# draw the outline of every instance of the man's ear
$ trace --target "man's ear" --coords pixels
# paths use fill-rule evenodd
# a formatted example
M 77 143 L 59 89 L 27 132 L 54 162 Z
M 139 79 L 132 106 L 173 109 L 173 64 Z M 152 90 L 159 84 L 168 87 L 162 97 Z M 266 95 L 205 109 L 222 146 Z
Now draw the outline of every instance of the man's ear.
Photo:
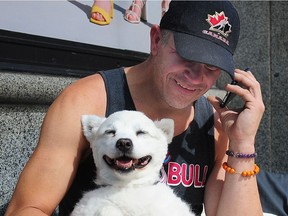
M 150 51 L 151 55 L 156 55 L 158 51 L 162 36 L 161 31 L 159 25 L 153 25 L 150 30 Z
M 100 126 L 105 120 L 106 119 L 105 117 L 101 117 L 94 115 L 82 115 L 81 119 L 83 130 L 83 132 L 87 140 L 91 143 L 94 137 Z
M 171 119 L 162 119 L 159 121 L 154 121 L 154 123 L 156 126 L 158 128 L 162 130 L 166 136 L 168 144 L 171 143 L 174 135 L 174 121 Z

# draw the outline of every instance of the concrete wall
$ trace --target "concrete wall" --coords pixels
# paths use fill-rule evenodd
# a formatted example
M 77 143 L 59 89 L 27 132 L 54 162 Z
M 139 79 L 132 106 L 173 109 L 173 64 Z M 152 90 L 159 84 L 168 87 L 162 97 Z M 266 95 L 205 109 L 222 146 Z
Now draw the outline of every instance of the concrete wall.
M 261 123 L 256 143 L 256 147 L 259 154 L 257 161 L 261 168 L 270 171 L 280 173 L 288 173 L 288 167 L 286 151 L 288 150 L 287 139 L 288 129 L 287 125 L 288 119 L 288 113 L 287 109 L 288 101 L 288 97 L 286 92 L 288 76 L 288 12 L 288 2 L 267 2 L 241 1 L 233 2 L 240 14 L 242 28 L 239 45 L 235 55 L 235 60 L 237 67 L 242 68 L 251 67 L 253 72 L 262 85 L 263 98 L 266 106 L 265 114 Z M 0 208 L 2 209 L 10 198 L 18 177 L 21 171 L 34 149 L 37 142 L 42 121 L 49 106 L 54 99 L 61 91 L 66 86 L 77 79 L 70 77 L 47 76 L 17 72 L 17 73 L 1 71 L 0 74 L 0 165 Z M 0 211 L 0 215 L 4 213 Z
M 267 1 L 257 2 L 248 2 L 244 1 L 235 3 L 241 18 L 241 28 L 240 43 L 237 49 L 237 52 L 235 56 L 235 62 L 238 63 L 239 68 L 243 68 L 250 67 L 253 73 L 261 84 L 262 88 L 263 98 L 266 108 L 265 114 L 262 120 L 256 143 L 256 147 L 259 154 L 257 159 L 260 164 L 261 168 L 272 170 L 272 161 L 275 156 L 271 152 L 271 93 L 270 89 L 271 87 L 271 67 L 272 59 L 270 55 L 272 47 L 271 44 L 271 38 L 274 37 L 273 32 L 271 32 L 271 15 L 277 11 L 271 12 L 271 6 L 272 3 Z M 273 169 L 273 171 L 285 171 L 282 169 Z
M 287 125 L 288 119 L 287 102 L 288 97 L 286 92 L 288 71 L 288 29 L 288 23 L 286 22 L 288 18 L 288 1 L 276 1 L 248 2 L 244 1 L 242 2 L 233 2 L 238 10 L 242 21 L 241 26 L 242 27 L 239 45 L 235 56 L 235 60 L 241 68 L 250 67 L 262 86 L 263 99 L 266 106 L 266 110 L 260 128 L 257 139 L 257 150 L 260 154 L 257 160 L 264 169 L 275 172 L 286 173 L 288 172 L 287 152 L 288 148 L 287 139 L 288 130 Z
M 77 79 L 68 77 L 45 76 L 33 74 L 0 72 L 0 165 L 0 215 L 4 214 L 3 210 L 10 199 L 20 173 L 36 146 L 38 139 L 42 122 L 48 108 L 55 98 L 62 90 L 65 87 Z
M 269 102 L 270 110 L 270 114 L 267 113 L 271 120 L 270 131 L 271 129 L 270 144 L 270 159 L 271 163 L 270 166 L 272 170 L 276 170 L 288 173 L 288 164 L 287 160 L 288 146 L 287 142 L 288 130 L 288 113 L 287 109 L 288 105 L 288 93 L 287 95 L 288 79 L 288 22 L 287 24 L 288 16 L 288 2 L 283 1 L 279 2 L 271 2 L 271 26 L 270 30 L 272 34 L 270 42 L 271 47 L 270 52 L 271 65 L 270 78 L 270 84 L 267 89 L 271 94 Z

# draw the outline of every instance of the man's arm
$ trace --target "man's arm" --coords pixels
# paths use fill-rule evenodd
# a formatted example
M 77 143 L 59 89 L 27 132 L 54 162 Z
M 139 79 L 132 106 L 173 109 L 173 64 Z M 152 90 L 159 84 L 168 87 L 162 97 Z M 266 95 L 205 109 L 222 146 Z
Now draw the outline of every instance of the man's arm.
M 35 151 L 28 162 L 20 176 L 18 183 L 6 213 L 7 216 L 11 215 L 15 216 L 22 215 L 51 215 L 65 194 L 72 182 L 82 155 L 89 147 L 87 142 L 82 133 L 81 123 L 80 119 L 82 114 L 93 114 L 104 115 L 106 107 L 105 91 L 102 79 L 99 75 L 94 75 L 78 81 L 65 89 L 49 108 L 42 125 L 39 141 Z
M 221 126 L 217 123 L 215 124 L 219 134 L 215 138 L 216 158 L 215 166 L 207 183 L 205 194 L 205 202 L 206 212 L 208 216 L 215 215 L 223 216 L 227 215 L 252 216 L 263 215 L 256 180 L 256 176 L 244 177 L 237 173 L 233 174 L 224 171 L 222 167 L 222 162 L 227 161 L 228 165 L 233 168 L 238 172 L 254 170 L 254 158 L 243 159 L 243 158 L 228 157 L 224 154 L 227 148 L 233 151 L 247 154 L 256 152 L 254 147 L 256 134 L 263 114 L 265 109 L 263 104 L 260 85 L 253 75 L 240 70 L 236 70 L 235 79 L 245 85 L 247 89 L 236 86 L 228 86 L 227 90 L 234 92 L 242 98 L 245 102 L 245 107 L 240 111 L 235 111 L 224 108 L 220 108 L 218 100 L 214 97 L 208 98 L 216 110 L 221 120 Z M 227 142 L 223 141 L 223 133 L 226 134 L 229 140 L 229 145 L 227 146 Z
M 221 127 L 221 123 L 217 112 L 215 112 L 214 115 L 214 122 L 215 152 L 215 162 L 214 167 L 211 174 L 210 175 L 205 187 L 205 193 L 204 200 L 205 208 L 205 212 L 207 216 L 211 216 L 216 215 L 216 213 L 218 206 L 222 190 L 225 177 L 225 172 L 222 168 L 222 163 L 228 159 L 225 155 L 225 150 L 227 149 L 228 143 L 228 138 L 223 131 Z

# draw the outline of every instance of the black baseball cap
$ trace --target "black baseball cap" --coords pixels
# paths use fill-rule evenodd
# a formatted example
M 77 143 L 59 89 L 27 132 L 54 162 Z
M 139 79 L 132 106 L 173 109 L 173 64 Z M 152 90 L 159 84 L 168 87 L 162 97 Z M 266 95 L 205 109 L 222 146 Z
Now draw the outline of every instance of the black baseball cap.
M 233 55 L 237 45 L 240 31 L 240 22 L 238 14 L 235 8 L 230 2 L 226 1 L 174 1 L 172 0 L 169 5 L 169 9 L 162 18 L 160 24 L 160 28 L 173 31 L 175 46 L 178 54 L 184 58 L 189 60 L 211 65 L 219 68 L 227 72 L 234 79 L 234 68 Z

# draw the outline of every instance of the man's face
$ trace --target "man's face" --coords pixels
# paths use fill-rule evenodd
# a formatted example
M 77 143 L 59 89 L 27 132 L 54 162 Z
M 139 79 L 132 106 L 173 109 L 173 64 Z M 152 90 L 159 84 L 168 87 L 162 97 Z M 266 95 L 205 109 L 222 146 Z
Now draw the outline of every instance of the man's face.
M 157 74 L 158 83 L 161 83 L 159 87 L 160 92 L 162 92 L 162 97 L 170 106 L 178 109 L 182 109 L 191 105 L 196 100 L 208 91 L 213 85 L 216 81 L 219 76 L 220 76 L 221 70 L 213 66 L 209 65 L 186 60 L 177 53 L 175 48 L 173 35 L 171 34 L 168 40 L 167 44 L 160 47 L 158 51 L 157 57 L 158 63 Z

